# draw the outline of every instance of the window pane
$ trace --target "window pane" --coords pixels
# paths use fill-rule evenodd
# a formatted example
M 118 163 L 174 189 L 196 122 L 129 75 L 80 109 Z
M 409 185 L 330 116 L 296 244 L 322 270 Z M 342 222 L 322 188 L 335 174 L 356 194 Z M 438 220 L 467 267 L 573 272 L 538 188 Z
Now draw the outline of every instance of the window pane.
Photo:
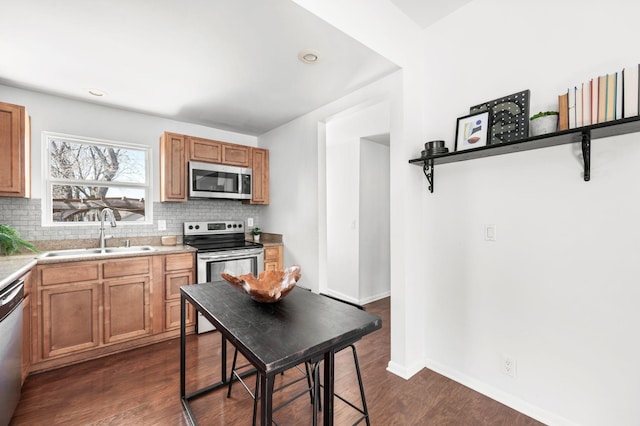
M 69 185 L 52 185 L 52 202 L 53 222 L 86 222 L 99 221 L 99 212 L 107 206 L 113 210 L 117 221 L 145 221 L 145 190 L 141 188 L 104 187 Z
M 50 177 L 57 179 L 64 179 L 123 182 L 130 183 L 145 183 L 145 154 L 143 150 L 95 144 L 81 143 L 55 138 L 50 138 L 49 143 Z

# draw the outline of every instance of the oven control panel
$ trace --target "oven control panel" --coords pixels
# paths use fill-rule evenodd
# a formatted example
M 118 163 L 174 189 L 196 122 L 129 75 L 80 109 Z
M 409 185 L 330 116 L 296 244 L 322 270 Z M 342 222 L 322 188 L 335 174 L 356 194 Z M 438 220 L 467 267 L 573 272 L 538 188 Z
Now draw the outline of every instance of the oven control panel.
M 233 233 L 245 233 L 244 221 L 223 220 L 221 221 L 199 222 L 184 222 L 183 227 L 183 235 L 209 235 Z

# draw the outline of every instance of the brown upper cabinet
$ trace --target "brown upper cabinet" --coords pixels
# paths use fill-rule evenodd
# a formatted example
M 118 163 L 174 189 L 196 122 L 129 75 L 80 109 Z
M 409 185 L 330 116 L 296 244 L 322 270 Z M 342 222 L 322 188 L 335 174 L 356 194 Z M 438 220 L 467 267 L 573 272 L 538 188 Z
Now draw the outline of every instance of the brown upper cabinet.
M 247 146 L 231 144 L 222 144 L 222 163 L 224 164 L 242 167 L 251 167 L 251 147 Z
M 221 142 L 217 141 L 192 137 L 188 137 L 189 141 L 190 155 L 189 160 L 204 162 L 218 163 L 222 163 L 222 153 Z
M 269 204 L 269 150 L 258 148 L 252 148 L 252 165 L 251 167 L 253 172 L 252 177 L 252 199 L 247 202 L 250 204 Z
M 160 148 L 160 177 L 161 201 L 186 202 L 188 198 L 188 161 L 195 161 L 221 164 L 253 168 L 253 198 L 245 202 L 252 204 L 269 204 L 269 154 L 268 150 L 218 141 L 165 132 L 161 138 Z
M 31 194 L 30 170 L 30 120 L 25 107 L 6 103 L 0 103 L 0 151 L 3 155 L 0 155 L 0 196 L 9 197 L 22 197 L 29 198 Z
M 187 202 L 187 176 L 188 170 L 187 166 L 186 137 L 182 135 L 166 132 L 161 136 L 160 143 L 160 195 L 161 201 L 183 202 Z

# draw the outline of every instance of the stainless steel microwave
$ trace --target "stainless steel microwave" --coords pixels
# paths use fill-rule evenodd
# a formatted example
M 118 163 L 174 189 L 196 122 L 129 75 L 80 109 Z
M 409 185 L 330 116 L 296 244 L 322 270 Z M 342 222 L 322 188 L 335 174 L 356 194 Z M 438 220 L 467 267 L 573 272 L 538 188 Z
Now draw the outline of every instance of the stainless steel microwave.
M 199 162 L 189 162 L 189 198 L 211 198 L 234 199 L 244 200 L 252 198 L 252 170 L 248 168 Z

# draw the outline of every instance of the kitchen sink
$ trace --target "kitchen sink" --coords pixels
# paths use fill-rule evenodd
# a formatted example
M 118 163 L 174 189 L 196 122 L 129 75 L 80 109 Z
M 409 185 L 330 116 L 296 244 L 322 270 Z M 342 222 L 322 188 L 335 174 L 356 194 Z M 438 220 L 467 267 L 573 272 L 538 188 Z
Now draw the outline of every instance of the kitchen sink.
M 155 251 L 156 249 L 150 246 L 133 246 L 131 247 L 109 247 L 102 249 L 98 248 L 82 249 L 58 250 L 46 252 L 36 257 L 39 259 L 58 258 L 70 258 L 107 255 L 126 254 L 135 254 Z

